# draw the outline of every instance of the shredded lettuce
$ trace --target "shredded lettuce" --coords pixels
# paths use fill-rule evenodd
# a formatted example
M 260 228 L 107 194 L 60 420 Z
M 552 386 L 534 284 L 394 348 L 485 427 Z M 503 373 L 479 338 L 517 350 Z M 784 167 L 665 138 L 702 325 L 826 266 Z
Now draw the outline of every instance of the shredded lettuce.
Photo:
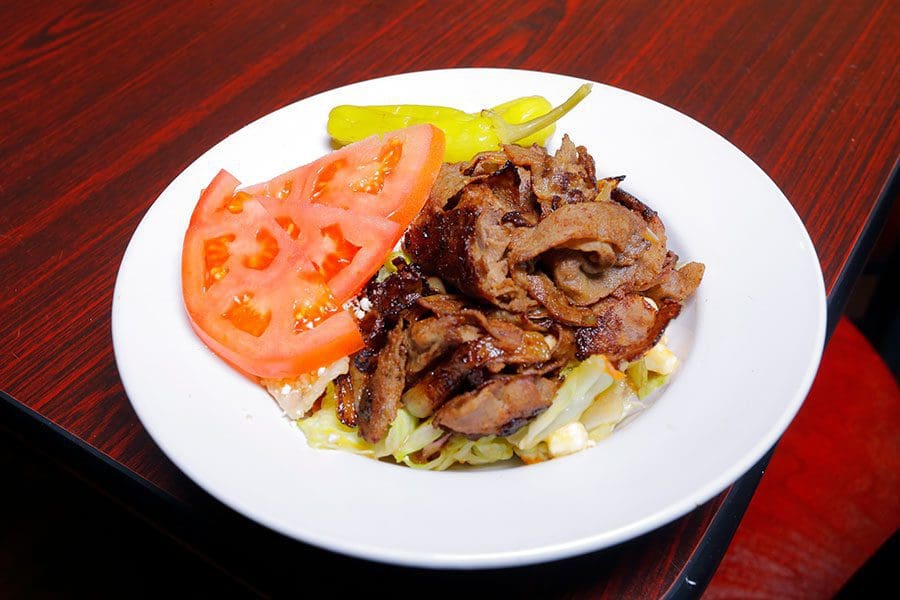
M 311 447 L 323 449 L 338 449 L 368 456 L 374 456 L 372 445 L 365 441 L 359 436 L 356 428 L 347 427 L 339 420 L 336 410 L 336 401 L 334 383 L 329 383 L 322 401 L 320 408 L 309 416 L 296 421 L 299 428 L 303 431 L 308 443 Z
M 431 419 L 421 422 L 404 408 L 400 408 L 397 416 L 393 422 L 387 435 L 375 445 L 374 455 L 379 458 L 390 455 L 398 462 L 404 461 L 409 455 L 414 453 L 440 438 L 445 432 L 432 424 Z
M 626 369 L 626 373 L 630 380 L 633 388 L 636 391 L 638 398 L 642 400 L 654 391 L 662 386 L 668 381 L 669 375 L 656 373 L 649 370 L 646 365 L 644 358 L 642 358 L 629 364 Z
M 513 454 L 513 448 L 505 439 L 492 436 L 483 437 L 476 440 L 470 440 L 462 436 L 454 435 L 441 450 L 438 456 L 426 463 L 417 463 L 408 456 L 402 462 L 413 468 L 433 470 L 444 470 L 456 463 L 475 465 L 488 464 L 511 458 Z
M 598 395 L 613 383 L 614 369 L 603 355 L 594 355 L 583 361 L 568 372 L 550 407 L 526 426 L 507 438 L 512 443 L 522 450 L 530 450 L 545 440 L 555 431 L 566 424 L 577 421 Z
M 668 376 L 648 371 L 642 359 L 629 365 L 624 378 L 603 356 L 598 355 L 568 366 L 563 372 L 565 378 L 550 407 L 526 426 L 506 438 L 489 436 L 474 440 L 453 434 L 432 460 L 420 464 L 412 456 L 448 433 L 434 425 L 431 418 L 419 419 L 401 407 L 386 436 L 376 444 L 371 444 L 359 436 L 357 428 L 344 425 L 338 418 L 334 383 L 328 384 L 318 411 L 295 421 L 313 448 L 343 450 L 378 459 L 388 457 L 417 469 L 444 470 L 455 464 L 483 465 L 509 459 L 515 454 L 528 464 L 551 459 L 546 440 L 559 428 L 579 420 L 588 432 L 590 441 L 596 442 L 608 436 L 624 420 L 645 408 L 642 399 L 666 382 Z
M 549 460 L 552 458 L 547 445 L 545 442 L 541 442 L 533 448 L 525 450 L 520 448 L 517 446 L 513 446 L 513 449 L 516 455 L 526 464 L 533 464 Z
M 592 404 L 585 410 L 580 419 L 582 423 L 589 432 L 599 427 L 610 424 L 614 426 L 625 416 L 625 407 L 628 396 L 634 393 L 626 381 L 622 378 L 609 387 L 596 397 Z
M 337 417 L 335 390 L 333 384 L 329 384 L 323 397 L 320 409 L 309 416 L 295 421 L 303 432 L 310 446 L 321 449 L 338 449 L 376 458 L 391 456 L 399 462 L 441 437 L 445 432 L 432 424 L 431 418 L 422 422 L 403 408 L 399 410 L 386 436 L 376 444 L 371 444 L 358 435 L 358 429 L 345 426 Z

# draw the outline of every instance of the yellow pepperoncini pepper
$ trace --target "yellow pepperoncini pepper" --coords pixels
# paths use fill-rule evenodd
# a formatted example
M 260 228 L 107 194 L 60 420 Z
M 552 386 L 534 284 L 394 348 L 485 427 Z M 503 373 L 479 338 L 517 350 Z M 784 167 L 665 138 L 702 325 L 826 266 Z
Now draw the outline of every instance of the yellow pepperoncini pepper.
M 535 143 L 543 145 L 554 131 L 554 123 L 578 104 L 590 92 L 591 84 L 583 84 L 562 104 L 554 108 L 545 98 L 538 96 L 522 97 L 476 113 L 469 113 L 453 108 L 437 106 L 413 105 L 360 106 L 343 105 L 333 108 L 328 117 L 327 132 L 338 145 L 345 145 L 376 134 L 382 134 L 418 124 L 429 123 L 443 130 L 446 138 L 444 162 L 458 162 L 468 160 L 480 152 L 500 149 L 501 144 L 516 143 L 527 147 Z

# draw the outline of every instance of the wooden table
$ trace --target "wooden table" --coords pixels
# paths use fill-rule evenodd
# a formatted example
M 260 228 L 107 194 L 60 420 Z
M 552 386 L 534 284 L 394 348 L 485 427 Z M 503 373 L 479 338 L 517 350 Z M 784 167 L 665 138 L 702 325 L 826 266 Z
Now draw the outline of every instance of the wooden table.
M 0 6 L 6 29 L 0 54 L 0 291 L 0 387 L 3 424 L 193 546 L 256 590 L 266 593 L 297 586 L 299 574 L 334 568 L 354 573 L 354 586 L 376 575 L 384 589 L 434 589 L 576 596 L 641 597 L 691 595 L 702 589 L 716 567 L 762 473 L 765 459 L 723 494 L 668 526 L 607 551 L 543 566 L 496 572 L 448 573 L 386 567 L 337 556 L 280 537 L 236 515 L 199 490 L 165 458 L 143 430 L 125 397 L 114 363 L 110 335 L 110 307 L 117 266 L 142 215 L 170 180 L 213 143 L 254 119 L 298 99 L 354 81 L 407 71 L 460 66 L 498 66 L 553 71 L 611 84 L 663 102 L 710 126 L 748 154 L 775 180 L 801 215 L 820 254 L 833 324 L 859 272 L 893 195 L 899 143 L 898 11 L 890 0 L 839 2 L 542 2 L 535 0 L 473 2 L 189 2 L 115 3 L 66 0 L 42 3 L 10 2 Z

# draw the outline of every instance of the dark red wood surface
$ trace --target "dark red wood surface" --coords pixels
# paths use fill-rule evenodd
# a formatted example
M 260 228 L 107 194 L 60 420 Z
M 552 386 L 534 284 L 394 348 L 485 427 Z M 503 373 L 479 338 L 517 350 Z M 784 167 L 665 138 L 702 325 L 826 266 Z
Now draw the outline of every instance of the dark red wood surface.
M 718 570 L 705 594 L 705 600 L 729 600 L 735 598 L 832 598 L 900 525 L 900 397 L 897 381 L 871 345 L 849 321 L 841 319 L 823 355 L 820 370 L 803 406 L 782 438 L 753 499 Z
M 818 250 L 828 290 L 855 274 L 845 269 L 900 151 L 898 10 L 890 0 L 842 2 L 545 2 L 533 0 L 473 2 L 173 2 L 131 3 L 71 1 L 0 3 L 5 32 L 0 44 L 0 340 L 0 388 L 189 510 L 201 494 L 160 452 L 139 424 L 122 390 L 113 359 L 110 331 L 110 306 L 118 263 L 140 218 L 168 182 L 208 147 L 243 125 L 290 102 L 349 82 L 407 71 L 462 66 L 498 66 L 560 72 L 615 85 L 661 101 L 705 123 L 742 149 L 775 180 L 801 215 Z M 721 497 L 671 525 L 621 549 L 619 559 L 605 562 L 580 590 L 611 595 L 658 595 L 675 581 L 719 507 Z

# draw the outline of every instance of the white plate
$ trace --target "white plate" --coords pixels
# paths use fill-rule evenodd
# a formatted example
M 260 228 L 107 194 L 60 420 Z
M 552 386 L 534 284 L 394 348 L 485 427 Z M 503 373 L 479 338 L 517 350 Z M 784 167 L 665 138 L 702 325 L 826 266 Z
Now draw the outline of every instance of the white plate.
M 176 177 L 148 211 L 129 244 L 118 275 L 113 302 L 112 327 L 115 354 L 124 387 L 143 425 L 171 460 L 205 490 L 240 513 L 287 535 L 331 550 L 379 561 L 428 567 L 500 567 L 547 561 L 603 548 L 654 529 L 694 509 L 744 474 L 776 441 L 800 407 L 815 374 L 823 346 L 825 326 L 824 286 L 816 254 L 802 223 L 776 185 L 743 153 L 706 127 L 659 103 L 601 84 L 560 125 L 550 146 L 557 146 L 563 131 L 591 151 L 601 176 L 627 174 L 624 188 L 658 210 L 682 259 L 703 261 L 708 269 L 699 290 L 670 329 L 670 341 L 684 362 L 656 404 L 632 423 L 589 451 L 534 466 L 435 473 L 413 470 L 344 453 L 311 449 L 263 390 L 231 370 L 203 345 L 189 327 L 182 304 L 179 269 L 183 234 L 200 191 L 224 167 L 248 185 L 314 159 L 329 149 L 325 126 L 329 108 L 339 104 L 430 103 L 476 110 L 522 95 L 541 94 L 557 104 L 583 81 L 560 75 L 512 70 L 470 69 L 413 73 L 358 83 L 310 97 L 263 117 L 217 144 Z

